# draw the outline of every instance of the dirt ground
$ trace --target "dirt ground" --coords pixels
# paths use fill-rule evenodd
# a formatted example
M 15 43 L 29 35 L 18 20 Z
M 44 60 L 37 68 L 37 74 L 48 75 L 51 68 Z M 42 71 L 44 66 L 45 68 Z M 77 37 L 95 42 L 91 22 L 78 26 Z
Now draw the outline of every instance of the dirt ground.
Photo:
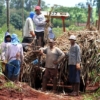
M 59 95 L 48 92 L 44 93 L 33 89 L 28 86 L 28 85 L 25 84 L 21 87 L 23 87 L 21 91 L 19 91 L 12 89 L 8 89 L 6 88 L 0 89 L 0 100 L 83 100 L 82 97 L 83 96 L 75 97 L 63 96 L 63 94 L 59 94 Z M 17 85 L 19 85 L 18 83 Z
M 76 97 L 66 96 L 63 94 L 54 94 L 49 91 L 45 92 L 46 93 L 39 91 L 41 90 L 37 90 L 33 89 L 25 83 L 21 83 L 19 82 L 15 84 L 15 83 L 10 82 L 10 83 L 5 81 L 4 77 L 0 75 L 0 100 L 84 100 L 83 98 L 83 94 L 79 95 L 81 96 Z M 88 90 L 93 89 L 91 90 L 95 89 L 93 87 L 89 87 Z

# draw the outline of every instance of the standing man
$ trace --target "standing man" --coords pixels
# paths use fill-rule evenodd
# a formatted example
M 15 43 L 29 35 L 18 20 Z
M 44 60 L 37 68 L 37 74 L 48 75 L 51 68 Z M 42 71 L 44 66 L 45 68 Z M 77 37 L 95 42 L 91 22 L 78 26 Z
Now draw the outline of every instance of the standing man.
M 21 65 L 23 62 L 23 50 L 22 46 L 19 42 L 18 38 L 16 34 L 12 34 L 11 39 L 11 43 L 8 44 L 6 52 L 6 58 L 8 62 L 8 73 L 7 77 L 11 80 L 17 82 L 19 77 L 20 69 Z
M 69 59 L 68 63 L 69 67 L 68 66 L 69 70 L 69 80 L 72 85 L 73 89 L 73 91 L 70 95 L 74 96 L 78 96 L 79 94 L 80 79 L 80 67 L 81 57 L 80 48 L 78 44 L 76 42 L 75 44 L 76 38 L 76 36 L 72 35 L 71 35 L 69 39 L 71 44 L 71 45 L 68 55 L 68 61 Z
M 34 37 L 35 37 L 34 28 L 33 22 L 33 18 L 35 14 L 34 12 L 30 12 L 30 14 L 28 18 L 26 20 L 24 30 L 24 35 L 23 33 L 24 37 L 22 43 L 31 43 L 32 42 Z
M 43 77 L 42 90 L 45 91 L 46 89 L 47 83 L 50 78 L 54 79 L 53 80 L 53 92 L 56 92 L 57 82 L 57 78 L 58 66 L 57 66 L 62 59 L 64 58 L 65 54 L 58 48 L 53 45 L 55 44 L 54 40 L 50 39 L 49 42 L 49 47 L 43 48 L 41 51 L 41 53 L 45 53 L 46 55 L 46 63 L 45 67 L 46 67 L 45 73 Z
M 44 45 L 44 28 L 46 24 L 46 22 L 50 22 L 48 20 L 46 21 L 44 16 L 41 12 L 41 7 L 40 6 L 36 6 L 35 9 L 36 14 L 33 19 L 33 20 L 35 24 L 35 30 L 37 41 L 37 43 L 38 45 L 43 47 Z
M 2 64 L 2 70 L 6 76 L 7 74 L 7 64 L 5 64 L 6 60 L 5 62 L 6 58 L 6 53 L 5 55 L 6 51 L 7 44 L 11 42 L 11 36 L 9 32 L 7 32 L 5 33 L 4 42 L 1 43 L 1 60 L 3 61 Z

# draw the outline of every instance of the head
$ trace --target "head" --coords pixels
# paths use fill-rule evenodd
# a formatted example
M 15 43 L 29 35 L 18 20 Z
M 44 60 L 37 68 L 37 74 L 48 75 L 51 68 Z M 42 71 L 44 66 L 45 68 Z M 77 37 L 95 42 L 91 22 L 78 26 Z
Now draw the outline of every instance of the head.
M 50 48 L 54 48 L 53 47 L 55 43 L 56 42 L 52 39 L 49 39 L 49 44 Z
M 5 35 L 4 42 L 6 43 L 7 42 L 11 42 L 11 37 L 10 33 L 6 32 Z
M 17 34 L 12 34 L 11 39 L 11 43 L 14 44 L 14 45 L 19 44 L 19 40 Z
M 76 40 L 76 36 L 75 35 L 71 35 L 69 38 L 71 45 L 74 45 Z
M 29 17 L 33 19 L 33 18 L 35 14 L 33 11 L 31 11 Z
M 39 15 L 41 12 L 41 7 L 40 6 L 36 6 L 35 9 L 36 14 Z

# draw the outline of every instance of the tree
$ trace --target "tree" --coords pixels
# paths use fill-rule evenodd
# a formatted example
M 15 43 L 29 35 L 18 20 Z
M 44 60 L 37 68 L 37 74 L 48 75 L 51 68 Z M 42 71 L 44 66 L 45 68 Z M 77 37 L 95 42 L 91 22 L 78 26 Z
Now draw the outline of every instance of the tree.
M 22 4 L 22 0 L 11 0 L 10 2 L 10 6 L 11 10 L 12 8 L 21 9 L 23 7 Z
M 36 0 L 24 0 L 24 8 L 28 11 L 29 11 L 33 10 L 36 5 L 38 4 L 38 1 Z M 21 9 L 23 7 L 22 3 L 23 5 L 23 1 L 21 0 L 11 0 L 10 5 L 11 8 Z M 41 7 L 44 9 L 47 7 L 44 1 L 41 1 Z
M 10 21 L 11 23 L 15 28 L 20 30 L 21 28 L 22 30 L 22 17 L 16 13 L 14 13 L 12 14 L 10 19 L 12 19 Z
M 97 8 L 97 12 L 99 12 L 100 6 L 100 0 L 94 0 L 95 5 L 96 3 Z
M 5 22 L 6 24 L 6 17 L 5 13 L 6 13 L 5 7 L 4 3 L 5 5 L 5 1 L 4 0 L 0 0 L 0 28 Z

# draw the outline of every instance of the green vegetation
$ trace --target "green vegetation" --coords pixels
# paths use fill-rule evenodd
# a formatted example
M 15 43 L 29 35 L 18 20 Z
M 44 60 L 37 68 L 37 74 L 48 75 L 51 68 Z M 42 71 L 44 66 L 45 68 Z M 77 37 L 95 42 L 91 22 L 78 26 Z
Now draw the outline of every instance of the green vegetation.
M 24 5 L 24 11 L 22 12 L 22 1 L 18 0 L 10 0 L 10 22 L 16 29 L 21 30 L 22 30 L 22 14 L 23 12 L 24 14 L 24 22 L 25 20 L 29 15 L 29 12 L 37 5 L 37 1 L 35 0 L 25 0 Z M 79 23 L 86 23 L 87 19 L 87 6 L 86 4 L 78 3 L 80 4 L 76 5 L 76 7 L 67 7 L 59 6 L 55 7 L 54 12 L 58 12 L 63 13 L 61 12 L 65 13 L 64 12 L 66 13 L 67 11 L 70 15 L 70 17 L 66 19 L 65 23 L 66 22 L 65 26 L 70 28 L 67 29 L 72 29 L 75 30 L 72 27 L 73 26 L 79 26 L 77 27 L 80 28 L 79 25 Z M 6 23 L 6 11 L 5 0 L 0 0 L 0 27 L 4 26 L 2 25 Z M 96 8 L 93 8 L 92 12 L 91 21 L 91 22 L 95 23 L 95 22 L 97 19 L 98 18 L 96 12 L 97 11 Z M 60 19 L 53 19 L 52 22 L 53 22 L 53 26 L 56 27 L 62 27 L 62 20 Z M 46 3 L 43 1 L 41 2 L 42 10 L 48 10 L 49 8 L 48 4 L 47 6 Z M 95 2 L 96 4 L 97 2 L 97 8 L 98 8 L 100 4 L 100 0 L 95 0 Z M 90 3 L 92 7 L 93 4 L 90 2 L 93 2 L 94 0 L 87 0 L 89 4 Z M 76 31 L 76 27 L 75 28 Z
M 86 94 L 82 97 L 85 99 L 82 100 L 100 100 L 100 88 L 98 91 L 94 93 Z

